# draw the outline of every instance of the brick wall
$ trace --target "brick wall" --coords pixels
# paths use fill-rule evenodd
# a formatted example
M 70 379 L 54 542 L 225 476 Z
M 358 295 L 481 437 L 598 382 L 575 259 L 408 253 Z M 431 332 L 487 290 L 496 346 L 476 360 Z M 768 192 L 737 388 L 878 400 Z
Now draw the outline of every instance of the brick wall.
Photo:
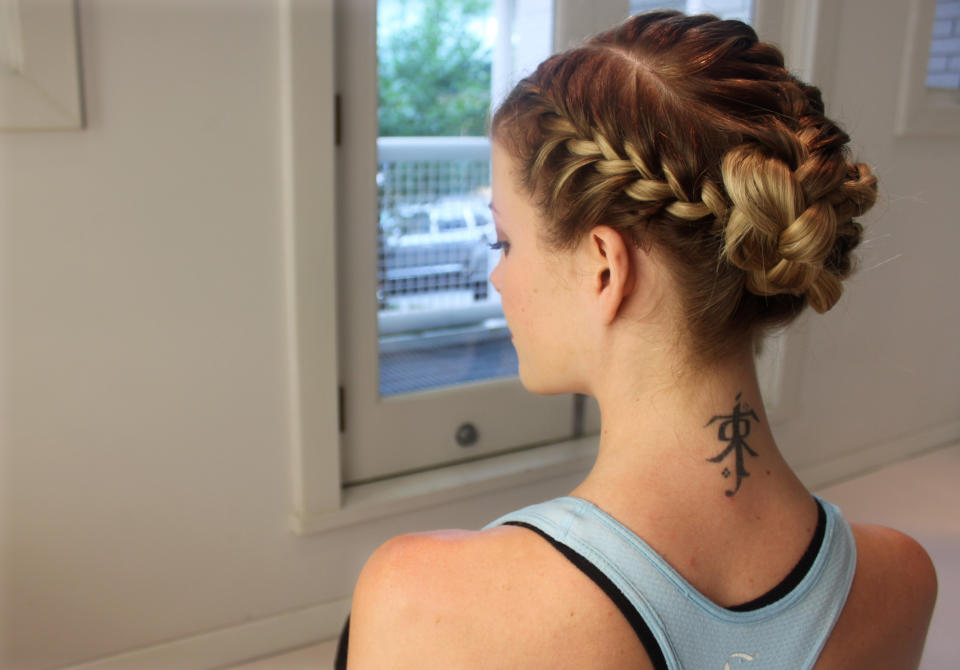
M 944 88 L 955 89 L 960 88 L 960 0 L 938 0 L 929 57 L 926 83 L 928 88 Z

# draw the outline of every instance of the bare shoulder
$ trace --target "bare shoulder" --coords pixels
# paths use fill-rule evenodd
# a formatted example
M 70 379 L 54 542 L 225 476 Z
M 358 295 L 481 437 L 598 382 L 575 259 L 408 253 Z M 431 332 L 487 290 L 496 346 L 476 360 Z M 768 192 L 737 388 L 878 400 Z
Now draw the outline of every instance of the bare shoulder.
M 937 587 L 935 567 L 926 550 L 913 538 L 899 531 L 882 526 L 866 524 L 851 524 L 857 543 L 857 548 L 866 569 L 872 568 L 883 569 L 889 577 L 891 572 L 897 574 L 899 583 L 909 586 L 911 590 L 919 595 L 935 598 Z
M 851 524 L 857 545 L 857 568 L 847 603 L 817 666 L 817 670 L 837 668 L 906 669 L 918 666 L 937 595 L 937 580 L 935 568 L 928 554 L 916 540 L 898 531 L 880 526 L 864 524 Z
M 482 532 L 450 530 L 397 536 L 381 546 L 366 563 L 355 588 L 351 616 L 350 648 L 348 654 L 351 669 L 378 668 L 402 668 L 455 667 L 453 655 L 469 644 L 474 632 L 466 624 L 465 612 L 484 607 L 481 598 L 483 591 L 476 588 L 481 566 L 497 564 L 497 554 L 504 550 L 501 541 Z M 460 648 L 452 648 L 455 639 Z M 485 575 L 484 582 L 490 581 L 490 575 Z
M 641 663 L 632 666 L 642 668 L 646 658 L 632 630 L 607 597 L 546 542 L 523 528 L 503 527 L 484 531 L 445 531 L 397 536 L 378 549 L 364 567 L 354 593 L 348 656 L 351 670 L 371 668 L 404 668 L 499 667 L 549 668 L 583 667 L 584 656 L 601 654 L 641 654 Z
M 414 598 L 419 603 L 425 599 L 417 594 L 427 595 L 453 568 L 466 545 L 475 545 L 480 533 L 458 530 L 446 530 L 397 536 L 380 546 L 368 560 L 359 578 L 354 598 L 355 606 L 364 604 L 364 598 L 374 597 L 380 599 L 387 597 L 398 598 Z M 403 601 L 395 600 L 394 605 L 403 606 Z
M 852 524 L 858 552 L 857 577 L 870 586 L 869 595 L 877 604 L 888 605 L 891 610 L 891 615 L 900 626 L 910 627 L 922 623 L 924 634 L 935 604 L 938 586 L 935 567 L 926 550 L 915 540 L 902 532 L 882 526 L 863 524 Z

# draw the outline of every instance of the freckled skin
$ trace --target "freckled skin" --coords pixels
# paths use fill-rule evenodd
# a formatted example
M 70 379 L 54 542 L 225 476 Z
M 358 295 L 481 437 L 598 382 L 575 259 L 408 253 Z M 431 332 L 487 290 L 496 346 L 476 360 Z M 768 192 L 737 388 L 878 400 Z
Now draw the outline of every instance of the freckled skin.
M 500 295 L 502 308 L 518 355 L 520 380 L 527 389 L 538 394 L 569 392 L 572 377 L 577 376 L 571 368 L 582 358 L 576 354 L 584 348 L 578 339 L 580 329 L 573 327 L 575 314 L 571 309 L 579 281 L 570 253 L 549 251 L 540 237 L 540 232 L 546 224 L 528 196 L 516 189 L 512 159 L 498 143 L 494 143 L 492 154 L 493 178 L 491 207 L 496 225 L 498 242 L 505 243 L 498 263 L 489 278 Z

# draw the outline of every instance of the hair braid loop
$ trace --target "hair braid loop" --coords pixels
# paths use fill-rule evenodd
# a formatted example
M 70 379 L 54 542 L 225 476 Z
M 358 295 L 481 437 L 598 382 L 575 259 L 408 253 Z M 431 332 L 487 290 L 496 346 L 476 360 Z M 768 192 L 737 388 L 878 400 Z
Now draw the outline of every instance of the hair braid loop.
M 625 142 L 624 147 L 625 152 L 631 162 L 643 179 L 648 180 L 652 180 L 655 178 L 653 173 L 649 168 L 633 144 L 629 142 Z
M 671 191 L 676 199 L 681 202 L 689 202 L 689 199 L 679 181 L 672 170 L 666 165 L 662 165 L 661 169 L 666 179 L 667 183 L 670 187 Z
M 597 132 L 593 132 L 593 140 L 600 152 L 606 160 L 617 161 L 621 160 L 619 155 L 605 137 L 601 134 Z
M 672 191 L 666 183 L 654 180 L 644 179 L 637 179 L 630 184 L 623 190 L 627 195 L 638 202 L 658 202 L 672 197 Z
M 709 207 L 703 202 L 688 202 L 677 200 L 672 203 L 665 208 L 667 212 L 678 218 L 690 221 L 694 221 L 708 216 L 712 213 Z
M 705 180 L 701 187 L 701 200 L 706 206 L 715 218 L 717 223 L 722 224 L 726 223 L 729 212 L 729 207 L 727 199 L 720 187 L 711 180 Z
M 837 217 L 833 206 L 825 198 L 815 202 L 804 210 L 797 219 L 781 232 L 778 247 L 780 254 L 785 259 L 804 262 L 822 262 L 832 248 L 836 238 L 837 226 Z

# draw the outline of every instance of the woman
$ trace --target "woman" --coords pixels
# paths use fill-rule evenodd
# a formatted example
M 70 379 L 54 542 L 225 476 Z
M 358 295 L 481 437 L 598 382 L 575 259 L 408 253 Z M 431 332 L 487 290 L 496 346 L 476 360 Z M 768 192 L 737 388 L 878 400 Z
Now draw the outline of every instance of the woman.
M 846 523 L 835 508 L 808 493 L 777 450 L 758 388 L 752 355 L 759 336 L 794 319 L 807 304 L 822 313 L 836 304 L 862 229 L 854 220 L 874 203 L 877 183 L 867 166 L 848 159 L 846 134 L 824 116 L 819 91 L 788 75 L 779 52 L 740 22 L 661 11 L 637 16 L 575 49 L 550 58 L 517 86 L 493 117 L 493 209 L 502 257 L 490 279 L 502 298 L 525 386 L 535 393 L 588 393 L 599 400 L 603 424 L 597 463 L 571 495 L 510 514 L 480 532 L 445 531 L 395 538 L 376 552 L 363 570 L 354 598 L 349 648 L 350 668 L 802 668 L 917 668 L 936 593 L 935 572 L 924 550 L 908 537 L 884 528 Z

